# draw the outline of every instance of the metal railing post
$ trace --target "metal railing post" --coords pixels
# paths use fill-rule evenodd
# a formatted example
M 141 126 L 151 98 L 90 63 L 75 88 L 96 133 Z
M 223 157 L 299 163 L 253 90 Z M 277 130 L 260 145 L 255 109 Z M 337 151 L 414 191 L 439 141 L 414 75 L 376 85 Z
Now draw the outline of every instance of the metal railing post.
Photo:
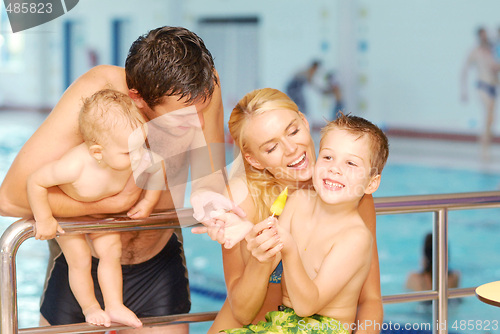
M 448 264 L 448 210 L 444 208 L 435 212 L 435 217 L 433 239 L 433 273 L 432 277 L 433 283 L 433 289 L 438 293 L 438 299 L 433 301 L 433 322 L 434 328 L 433 333 L 446 334 L 448 333 Z
M 0 333 L 6 334 L 17 333 L 18 331 L 17 293 L 16 280 L 16 265 L 15 258 L 20 244 L 32 236 L 32 224 L 26 220 L 19 220 L 8 227 L 0 239 L 1 266 L 0 281 Z

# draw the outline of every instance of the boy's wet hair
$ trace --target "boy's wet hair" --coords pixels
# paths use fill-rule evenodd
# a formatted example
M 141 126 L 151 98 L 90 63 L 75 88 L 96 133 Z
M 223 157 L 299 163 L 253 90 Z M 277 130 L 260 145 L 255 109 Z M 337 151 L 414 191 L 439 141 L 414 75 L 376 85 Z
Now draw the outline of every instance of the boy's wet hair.
M 119 131 L 128 125 L 133 129 L 138 127 L 146 121 L 129 96 L 120 92 L 110 89 L 106 89 L 97 92 L 84 100 L 79 116 L 79 129 L 84 141 L 89 145 L 98 144 L 102 144 L 112 135 L 114 131 Z
M 187 102 L 192 103 L 204 101 L 212 95 L 215 87 L 219 83 L 216 73 L 212 55 L 205 46 L 201 38 L 192 32 L 182 27 L 170 27 L 166 26 L 152 30 L 140 37 L 132 44 L 125 63 L 126 81 L 129 89 L 136 89 L 147 105 L 151 108 L 161 103 L 161 99 L 165 96 L 178 96 L 182 98 L 187 98 Z
M 376 175 L 381 173 L 387 161 L 389 153 L 389 147 L 388 138 L 381 129 L 369 121 L 361 117 L 348 114 L 346 115 L 341 112 L 338 113 L 338 118 L 328 123 L 321 131 L 321 135 L 320 148 L 325 137 L 331 130 L 336 129 L 346 130 L 351 133 L 360 136 L 367 135 L 370 142 L 370 146 L 371 158 L 370 156 L 371 171 L 370 175 Z

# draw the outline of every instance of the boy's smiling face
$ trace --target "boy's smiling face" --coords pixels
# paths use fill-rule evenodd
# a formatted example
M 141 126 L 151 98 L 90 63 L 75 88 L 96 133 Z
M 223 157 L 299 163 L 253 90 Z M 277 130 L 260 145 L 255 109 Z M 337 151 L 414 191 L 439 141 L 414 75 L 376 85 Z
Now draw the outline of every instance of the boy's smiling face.
M 365 194 L 372 194 L 378 187 L 380 179 L 380 175 L 370 175 L 371 167 L 371 157 L 369 137 L 366 135 L 355 134 L 344 129 L 334 128 L 325 135 L 322 141 L 314 172 L 313 179 L 314 188 L 323 201 L 330 204 L 338 204 L 358 200 Z

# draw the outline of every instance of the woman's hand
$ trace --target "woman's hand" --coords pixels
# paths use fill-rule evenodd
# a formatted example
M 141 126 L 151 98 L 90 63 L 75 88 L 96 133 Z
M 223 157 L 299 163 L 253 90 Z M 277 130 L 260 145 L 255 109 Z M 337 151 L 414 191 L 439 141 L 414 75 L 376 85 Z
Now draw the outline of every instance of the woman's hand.
M 277 228 L 278 220 L 274 217 L 270 217 L 255 225 L 250 231 L 245 238 L 247 242 L 247 248 L 254 257 L 261 262 L 268 262 L 273 260 L 283 247 L 280 237 L 278 234 Z

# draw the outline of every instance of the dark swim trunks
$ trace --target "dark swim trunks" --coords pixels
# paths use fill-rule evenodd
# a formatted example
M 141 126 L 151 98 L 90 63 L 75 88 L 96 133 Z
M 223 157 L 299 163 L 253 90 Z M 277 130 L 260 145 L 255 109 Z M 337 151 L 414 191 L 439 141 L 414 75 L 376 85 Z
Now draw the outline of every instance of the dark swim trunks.
M 478 81 L 477 84 L 477 88 L 486 92 L 491 98 L 495 99 L 497 94 L 496 90 L 496 86 L 495 86 L 483 81 Z
M 148 261 L 139 264 L 122 266 L 124 286 L 124 304 L 134 312 L 139 318 L 175 314 L 188 313 L 191 307 L 187 274 L 183 256 L 182 245 L 178 240 L 175 232 L 162 251 Z M 68 265 L 62 253 L 56 260 L 43 296 L 41 306 L 41 313 L 51 325 L 57 325 L 86 322 L 80 307 L 70 289 L 68 279 Z M 92 273 L 96 298 L 104 309 L 102 294 L 97 281 L 97 271 L 98 259 L 92 258 Z

